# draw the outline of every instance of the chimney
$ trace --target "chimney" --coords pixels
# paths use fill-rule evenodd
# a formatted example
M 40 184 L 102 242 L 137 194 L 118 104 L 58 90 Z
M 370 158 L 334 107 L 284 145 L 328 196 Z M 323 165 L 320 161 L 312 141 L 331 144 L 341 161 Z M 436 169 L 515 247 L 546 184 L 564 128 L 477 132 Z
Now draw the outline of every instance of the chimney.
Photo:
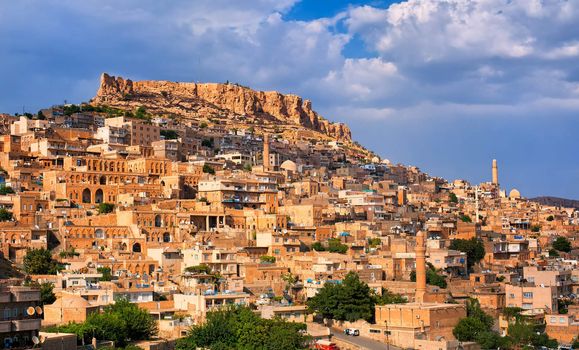
M 425 236 L 423 231 L 419 231 L 416 236 L 416 246 L 415 250 L 416 260 L 416 286 L 415 303 L 424 303 L 424 299 L 426 292 L 426 265 L 425 254 L 426 250 L 425 243 Z

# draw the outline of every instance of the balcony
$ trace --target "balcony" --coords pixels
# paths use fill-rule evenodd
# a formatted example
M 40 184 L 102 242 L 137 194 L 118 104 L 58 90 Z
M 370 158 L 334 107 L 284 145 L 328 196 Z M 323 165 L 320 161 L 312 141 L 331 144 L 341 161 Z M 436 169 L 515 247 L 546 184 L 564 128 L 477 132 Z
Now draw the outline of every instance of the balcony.
M 36 290 L 31 290 L 29 291 L 12 291 L 13 299 L 11 299 L 15 302 L 40 301 L 40 291 Z
M 11 293 L 7 291 L 3 292 L 0 292 L 0 303 L 9 303 L 11 300 Z
M 10 321 L 0 321 L 0 333 L 10 333 L 12 330 L 12 322 Z
M 16 320 L 12 321 L 13 327 L 13 331 L 17 332 L 22 331 L 24 331 L 39 330 L 41 326 L 41 319 L 37 318 L 39 319 L 34 319 Z

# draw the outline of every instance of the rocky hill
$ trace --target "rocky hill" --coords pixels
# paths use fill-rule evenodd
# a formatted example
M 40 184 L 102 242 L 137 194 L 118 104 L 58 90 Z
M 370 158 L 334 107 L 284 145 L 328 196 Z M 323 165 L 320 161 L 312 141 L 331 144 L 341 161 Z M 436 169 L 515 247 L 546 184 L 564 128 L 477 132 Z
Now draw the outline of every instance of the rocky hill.
M 170 82 L 166 81 L 133 81 L 119 77 L 110 76 L 104 72 L 101 77 L 100 87 L 97 94 L 91 102 L 97 105 L 101 104 L 126 109 L 141 107 L 154 114 L 179 116 L 184 118 L 197 119 L 209 118 L 222 120 L 227 124 L 250 120 L 259 125 L 269 124 L 301 127 L 319 132 L 337 140 L 351 141 L 351 133 L 349 127 L 342 123 L 333 123 L 323 118 L 312 109 L 311 102 L 295 95 L 286 95 L 273 91 L 266 92 L 253 90 L 236 84 Z
M 530 201 L 539 203 L 539 204 L 548 206 L 552 206 L 570 208 L 574 208 L 579 209 L 579 200 L 567 199 L 563 198 L 546 196 L 541 196 L 543 197 L 538 197 L 529 199 Z

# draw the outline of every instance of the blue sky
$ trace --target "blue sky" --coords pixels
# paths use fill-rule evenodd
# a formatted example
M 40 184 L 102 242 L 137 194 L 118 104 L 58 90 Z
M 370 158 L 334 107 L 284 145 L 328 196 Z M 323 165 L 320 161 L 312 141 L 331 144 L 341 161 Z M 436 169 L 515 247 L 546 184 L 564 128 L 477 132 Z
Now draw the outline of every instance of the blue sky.
M 175 81 L 239 82 L 257 89 L 295 93 L 312 100 L 314 108 L 328 119 L 349 123 L 355 139 L 391 161 L 418 166 L 432 175 L 477 182 L 489 180 L 491 159 L 498 158 L 501 184 L 507 189 L 518 188 L 524 196 L 551 195 L 579 199 L 579 64 L 579 2 L 563 0 L 423 0 L 419 1 L 267 0 L 241 1 L 209 0 L 160 2 L 155 0 L 26 0 L 0 2 L 0 112 L 32 111 L 57 103 L 87 101 L 95 94 L 102 71 L 134 79 L 159 79 Z

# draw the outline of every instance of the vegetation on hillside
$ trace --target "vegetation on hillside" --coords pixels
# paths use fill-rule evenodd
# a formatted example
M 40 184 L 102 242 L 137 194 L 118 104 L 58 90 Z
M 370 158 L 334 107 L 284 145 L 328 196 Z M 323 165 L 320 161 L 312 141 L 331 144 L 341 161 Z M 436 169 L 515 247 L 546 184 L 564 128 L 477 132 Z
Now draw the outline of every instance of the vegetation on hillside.
M 146 310 L 140 308 L 135 304 L 131 303 L 125 299 L 118 299 L 115 303 L 105 307 L 103 312 L 91 314 L 84 323 L 71 323 L 64 325 L 56 326 L 46 329 L 47 332 L 54 332 L 73 333 L 77 335 L 79 343 L 84 344 L 89 343 L 93 335 L 100 340 L 109 340 L 114 341 L 116 346 L 126 346 L 130 341 L 146 340 L 157 334 L 157 326 L 156 322 L 149 314 Z
M 231 308 L 207 313 L 207 323 L 193 326 L 186 337 L 177 340 L 176 350 L 207 349 L 214 350 L 237 349 L 258 349 L 269 350 L 292 349 L 307 349 L 308 338 L 301 333 L 306 329 L 305 324 L 288 322 L 278 319 L 263 319 L 246 307 L 233 307 Z

